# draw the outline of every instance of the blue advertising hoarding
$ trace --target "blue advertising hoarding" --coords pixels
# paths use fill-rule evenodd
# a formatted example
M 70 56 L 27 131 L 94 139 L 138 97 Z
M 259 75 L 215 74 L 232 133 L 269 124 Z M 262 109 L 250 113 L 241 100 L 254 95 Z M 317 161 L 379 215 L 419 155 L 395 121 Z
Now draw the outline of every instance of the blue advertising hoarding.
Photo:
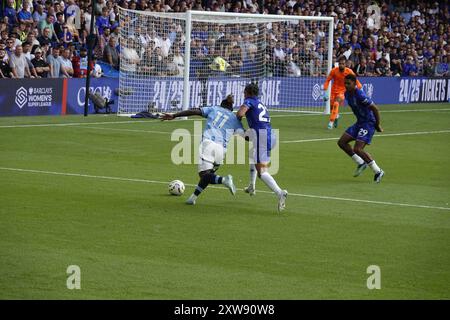
M 63 84 L 62 79 L 0 79 L 0 116 L 43 115 L 60 115 L 62 112 L 62 104 Z
M 85 79 L 0 79 L 0 116 L 82 114 L 84 110 L 85 88 Z M 360 77 L 365 92 L 379 105 L 388 104 L 396 104 L 446 102 L 450 101 L 450 78 L 445 78 Z M 321 88 L 325 79 L 316 77 L 277 77 L 260 81 L 261 101 L 271 108 L 280 108 L 303 105 L 298 99 L 299 95 L 308 101 L 308 106 L 324 106 L 321 96 Z M 183 92 L 183 83 L 182 78 L 146 78 L 129 80 L 122 78 L 124 87 L 133 87 L 132 93 L 122 97 L 122 102 L 140 106 L 146 106 L 150 104 L 160 109 L 167 110 L 181 107 Z M 243 102 L 243 90 L 249 79 L 235 78 L 211 78 L 206 81 L 196 80 L 190 82 L 191 95 L 190 100 L 190 107 L 199 107 L 202 103 L 202 99 L 206 99 L 208 105 L 217 105 L 230 93 L 234 94 L 236 106 Z M 91 90 L 113 100 L 112 111 L 116 113 L 119 99 L 116 93 L 119 86 L 119 78 L 99 78 L 91 80 Z M 93 105 L 89 102 L 89 114 L 94 112 Z
M 389 104 L 404 104 L 422 102 L 447 102 L 450 98 L 450 79 L 440 78 L 411 78 L 389 77 L 359 77 L 365 91 L 378 105 Z M 259 81 L 261 101 L 269 108 L 277 109 L 307 106 L 324 107 L 321 92 L 325 79 L 318 77 L 274 77 Z M 181 78 L 155 78 L 142 78 L 122 79 L 124 87 L 132 88 L 132 94 L 123 98 L 123 104 L 142 106 L 150 104 L 159 109 L 165 110 L 180 109 L 183 98 L 183 82 Z M 189 107 L 197 107 L 202 105 L 202 101 L 206 99 L 206 105 L 218 105 L 226 95 L 232 93 L 235 97 L 235 104 L 238 106 L 242 104 L 244 87 L 251 80 L 240 78 L 210 78 L 206 80 L 194 80 L 190 82 L 190 98 Z
M 86 89 L 85 90 L 86 80 L 84 79 L 67 79 L 67 114 L 84 114 L 85 97 Z M 90 90 L 96 93 L 100 93 L 101 96 L 109 99 L 107 100 L 114 100 L 114 104 L 110 107 L 112 112 L 117 112 L 118 101 L 118 97 L 116 94 L 119 82 L 118 79 L 108 78 L 91 78 Z M 88 112 L 90 113 L 94 113 L 94 108 L 92 103 L 90 100 Z

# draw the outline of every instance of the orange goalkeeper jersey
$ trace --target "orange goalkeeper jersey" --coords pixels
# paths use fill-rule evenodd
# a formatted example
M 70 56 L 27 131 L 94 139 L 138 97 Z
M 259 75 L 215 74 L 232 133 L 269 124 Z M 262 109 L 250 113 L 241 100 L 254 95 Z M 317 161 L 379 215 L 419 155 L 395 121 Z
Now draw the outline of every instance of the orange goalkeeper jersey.
M 354 72 L 349 68 L 345 67 L 344 71 L 342 73 L 339 69 L 339 67 L 336 67 L 332 69 L 327 78 L 324 85 L 324 90 L 327 90 L 329 85 L 330 81 L 333 80 L 331 91 L 332 94 L 341 94 L 345 93 L 345 86 L 344 82 L 347 75 L 352 74 L 354 75 Z M 361 90 L 362 86 L 358 79 L 356 82 L 357 86 Z

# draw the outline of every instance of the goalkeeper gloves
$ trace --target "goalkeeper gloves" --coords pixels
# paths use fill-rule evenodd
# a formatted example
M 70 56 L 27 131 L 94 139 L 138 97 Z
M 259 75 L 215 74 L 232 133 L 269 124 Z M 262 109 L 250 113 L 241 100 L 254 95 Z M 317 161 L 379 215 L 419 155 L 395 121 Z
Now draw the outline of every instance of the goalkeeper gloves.
M 324 91 L 323 94 L 323 101 L 328 101 L 329 97 L 329 96 L 327 91 Z

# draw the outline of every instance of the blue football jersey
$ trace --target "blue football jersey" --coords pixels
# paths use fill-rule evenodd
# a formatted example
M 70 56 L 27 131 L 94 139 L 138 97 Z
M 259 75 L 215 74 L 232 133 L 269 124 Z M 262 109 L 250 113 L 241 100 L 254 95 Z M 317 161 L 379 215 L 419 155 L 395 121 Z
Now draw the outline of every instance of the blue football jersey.
M 352 93 L 346 91 L 345 96 L 348 103 L 356 117 L 358 123 L 375 123 L 376 121 L 375 117 L 371 109 L 368 107 L 374 103 L 365 93 L 362 89 L 355 88 L 357 89 Z
M 241 123 L 237 118 L 235 114 L 231 111 L 222 107 L 215 106 L 213 107 L 205 107 L 201 108 L 202 114 L 207 120 L 205 129 L 203 133 L 203 139 L 208 139 L 215 142 L 223 144 L 223 147 L 226 149 L 228 142 L 233 134 L 240 130 L 243 134 L 244 129 Z
M 248 123 L 249 128 L 253 129 L 257 131 L 260 129 L 271 129 L 270 118 L 269 112 L 265 106 L 261 102 L 257 97 L 249 97 L 245 99 L 243 104 L 249 108 L 246 114 L 246 118 Z

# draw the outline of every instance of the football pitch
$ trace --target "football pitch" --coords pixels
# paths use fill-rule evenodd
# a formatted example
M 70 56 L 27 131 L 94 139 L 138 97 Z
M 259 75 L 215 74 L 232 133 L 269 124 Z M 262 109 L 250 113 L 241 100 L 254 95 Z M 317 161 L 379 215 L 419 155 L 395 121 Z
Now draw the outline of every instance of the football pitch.
M 327 131 L 327 116 L 272 112 L 272 126 L 280 130 L 280 170 L 275 177 L 282 188 L 289 190 L 286 209 L 282 214 L 276 213 L 277 200 L 261 181 L 257 181 L 257 194 L 251 198 L 241 190 L 248 182 L 248 165 L 223 165 L 217 174 L 232 174 L 239 191 L 234 197 L 224 188 L 208 188 L 199 198 L 195 207 L 184 203 L 198 181 L 196 165 L 174 165 L 171 160 L 171 150 L 178 143 L 170 139 L 173 129 L 184 128 L 193 133 L 194 121 L 137 120 L 114 116 L 18 117 L 0 119 L 0 299 L 450 299 L 450 104 L 411 104 L 380 106 L 384 134 L 377 133 L 367 149 L 386 173 L 381 183 L 376 185 L 369 167 L 359 178 L 353 178 L 354 162 L 336 146 L 337 139 L 355 119 L 346 106 L 338 128 Z M 66 271 L 72 264 L 80 267 L 81 290 L 68 290 L 66 283 L 69 275 Z M 169 196 L 167 189 L 168 181 L 180 178 L 186 185 L 186 192 L 182 197 Z M 367 268 L 374 265 L 380 268 L 381 289 L 369 290 Z

